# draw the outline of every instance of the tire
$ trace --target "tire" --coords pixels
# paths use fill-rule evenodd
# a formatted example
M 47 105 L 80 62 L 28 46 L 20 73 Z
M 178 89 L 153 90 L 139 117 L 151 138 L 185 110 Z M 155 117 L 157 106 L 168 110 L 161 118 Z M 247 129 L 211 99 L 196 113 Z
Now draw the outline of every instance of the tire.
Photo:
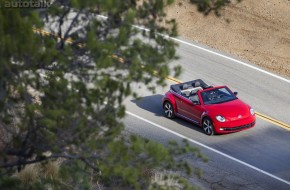
M 207 135 L 211 136 L 215 134 L 215 132 L 212 121 L 208 118 L 207 117 L 203 119 L 202 124 L 203 129 L 206 135 Z
M 171 103 L 167 101 L 166 101 L 163 106 L 163 109 L 166 117 L 170 119 L 171 119 L 175 118 L 175 114 L 174 109 Z

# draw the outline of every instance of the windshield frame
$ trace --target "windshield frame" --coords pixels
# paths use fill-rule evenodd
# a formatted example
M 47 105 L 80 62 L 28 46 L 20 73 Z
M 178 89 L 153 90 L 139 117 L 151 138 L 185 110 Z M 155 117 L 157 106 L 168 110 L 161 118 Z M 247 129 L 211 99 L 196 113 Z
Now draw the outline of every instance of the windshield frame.
M 204 105 L 210 105 L 219 104 L 231 101 L 238 99 L 234 93 L 226 86 L 220 86 L 218 87 L 217 87 L 205 90 L 200 92 L 200 97 L 202 100 Z M 220 89 L 225 89 L 225 92 L 221 92 L 223 91 Z M 219 97 L 217 96 L 221 96 L 222 94 L 224 98 Z M 210 99 L 213 98 L 212 100 L 208 100 L 206 99 Z

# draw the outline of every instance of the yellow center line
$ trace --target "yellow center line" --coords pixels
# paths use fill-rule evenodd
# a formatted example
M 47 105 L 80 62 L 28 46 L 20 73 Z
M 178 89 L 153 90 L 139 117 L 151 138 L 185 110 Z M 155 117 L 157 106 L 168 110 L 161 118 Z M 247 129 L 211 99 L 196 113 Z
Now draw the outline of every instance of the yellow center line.
M 261 113 L 257 112 L 255 112 L 256 116 L 259 117 L 259 118 L 269 122 L 283 128 L 289 130 L 290 132 L 290 126 L 287 124 L 272 118 Z M 166 79 L 176 84 L 181 83 L 183 82 L 179 80 L 172 77 L 168 76 Z
M 285 123 L 282 122 L 277 120 L 265 115 L 258 112 L 255 112 L 257 117 L 258 117 L 269 122 L 274 124 L 285 129 L 290 130 L 290 126 Z
M 290 131 L 290 126 L 287 124 L 277 120 L 265 115 L 258 112 L 255 112 L 256 116 L 264 120 Z M 64 39 L 60 37 L 59 37 L 55 34 L 53 34 L 49 32 L 42 29 L 33 28 L 33 31 L 36 33 L 41 34 L 47 36 L 53 36 L 58 38 L 59 39 Z M 173 77 L 169 76 L 167 76 L 166 79 L 176 84 L 178 83 L 182 83 L 183 82 Z M 117 59 L 119 62 L 124 63 L 125 61 L 124 59 L 116 55 L 112 55 L 112 58 Z M 65 42 L 69 44 L 72 44 L 73 42 L 74 41 L 70 38 L 68 38 Z M 84 47 L 84 44 L 78 44 L 79 47 Z M 156 71 L 152 72 L 156 75 L 158 74 L 158 71 Z
M 32 29 L 34 33 L 41 34 L 45 36 L 51 36 L 55 37 L 60 40 L 60 39 L 64 39 L 64 37 L 60 37 L 56 34 L 54 34 L 48 31 L 41 29 L 33 27 Z M 64 41 L 68 44 L 73 44 L 74 41 L 70 38 L 68 38 Z M 80 43 L 78 43 L 77 46 L 83 48 L 84 46 L 84 44 Z
M 167 75 L 166 79 L 175 83 L 181 83 L 183 82 L 175 78 L 168 76 Z

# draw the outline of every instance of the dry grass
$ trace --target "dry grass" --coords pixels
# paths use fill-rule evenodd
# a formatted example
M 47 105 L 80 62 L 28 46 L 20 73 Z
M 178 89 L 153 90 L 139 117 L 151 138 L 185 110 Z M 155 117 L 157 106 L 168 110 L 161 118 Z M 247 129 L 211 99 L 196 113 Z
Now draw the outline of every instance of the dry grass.
M 23 185 L 27 187 L 32 186 L 36 183 L 41 181 L 44 178 L 54 179 L 58 179 L 59 175 L 59 170 L 62 163 L 62 160 L 56 160 L 54 161 L 50 161 L 46 163 L 40 163 L 32 164 L 25 166 L 25 168 L 18 173 L 17 172 L 14 176 L 20 180 L 22 184 Z M 50 187 L 49 183 L 48 185 L 47 183 L 48 187 Z
M 56 179 L 58 177 L 59 171 L 62 161 L 63 160 L 56 160 L 54 161 L 50 161 L 42 166 L 42 168 L 43 174 L 42 172 L 43 177 L 52 179 Z
M 28 165 L 22 170 L 18 173 L 16 175 L 17 179 L 18 177 L 22 183 L 27 186 L 31 185 L 35 183 L 39 180 L 39 176 L 40 172 L 39 164 L 30 164 L 32 165 Z
M 150 189 L 154 186 L 152 185 L 157 185 L 157 186 L 162 188 L 163 187 L 170 190 L 177 190 L 182 189 L 182 185 L 178 183 L 178 181 L 174 178 L 174 174 L 171 172 L 155 172 L 151 179 L 151 184 L 149 188 Z

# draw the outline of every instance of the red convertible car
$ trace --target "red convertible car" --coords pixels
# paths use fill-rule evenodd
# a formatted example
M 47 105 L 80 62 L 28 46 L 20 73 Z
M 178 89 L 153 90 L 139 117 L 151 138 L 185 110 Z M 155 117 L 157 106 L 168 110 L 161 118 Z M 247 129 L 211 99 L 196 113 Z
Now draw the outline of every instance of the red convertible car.
M 185 119 L 195 124 L 202 126 L 206 134 L 209 135 L 228 133 L 235 132 L 250 128 L 255 125 L 255 112 L 252 108 L 237 97 L 237 92 L 233 92 L 226 86 L 217 86 L 213 87 L 208 85 L 200 79 L 173 85 L 171 85 L 170 89 L 165 95 L 163 99 L 163 107 L 166 117 L 171 119 L 177 116 Z

